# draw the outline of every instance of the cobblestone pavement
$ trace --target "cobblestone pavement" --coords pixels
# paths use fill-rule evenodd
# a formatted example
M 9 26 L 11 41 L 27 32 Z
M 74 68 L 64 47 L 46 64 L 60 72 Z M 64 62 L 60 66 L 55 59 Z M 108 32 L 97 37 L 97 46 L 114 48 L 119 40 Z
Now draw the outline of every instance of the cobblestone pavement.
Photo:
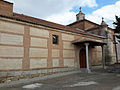
M 12 87 L 0 88 L 0 90 L 120 90 L 120 74 L 106 73 L 100 73 L 96 72 L 98 73 L 82 74 L 81 73 L 73 74 L 57 78 L 45 80 L 40 81 L 32 83 L 22 85 L 22 84 Z

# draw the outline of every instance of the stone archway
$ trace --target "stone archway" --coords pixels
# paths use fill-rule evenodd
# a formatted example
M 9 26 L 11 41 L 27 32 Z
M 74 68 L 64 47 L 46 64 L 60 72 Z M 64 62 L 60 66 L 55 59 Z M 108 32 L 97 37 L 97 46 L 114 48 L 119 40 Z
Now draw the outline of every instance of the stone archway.
M 86 62 L 86 50 L 82 48 L 80 51 L 79 56 L 79 58 L 80 68 L 86 68 L 87 67 Z

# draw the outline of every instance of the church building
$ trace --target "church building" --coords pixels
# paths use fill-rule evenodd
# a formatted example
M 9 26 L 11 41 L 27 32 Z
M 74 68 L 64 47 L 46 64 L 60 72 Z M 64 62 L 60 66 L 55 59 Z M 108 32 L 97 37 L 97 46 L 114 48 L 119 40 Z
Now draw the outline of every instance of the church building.
M 52 22 L 21 14 L 13 12 L 13 3 L 8 2 L 3 0 L 0 0 L 0 73 L 6 72 L 7 73 L 14 72 L 18 72 L 22 74 L 27 71 L 28 72 L 33 71 L 39 73 L 37 72 L 44 71 L 45 73 L 54 72 L 66 71 L 77 70 L 85 70 L 89 73 L 92 67 L 92 66 L 103 65 L 104 69 L 106 64 L 107 65 L 114 63 L 116 60 L 115 47 L 113 42 L 113 38 L 114 32 L 112 28 L 108 27 L 108 26 L 105 22 L 103 17 L 100 24 L 97 24 L 93 22 L 86 19 L 85 20 L 85 15 L 80 9 L 80 11 L 76 16 L 76 21 L 68 25 L 63 25 L 57 24 Z

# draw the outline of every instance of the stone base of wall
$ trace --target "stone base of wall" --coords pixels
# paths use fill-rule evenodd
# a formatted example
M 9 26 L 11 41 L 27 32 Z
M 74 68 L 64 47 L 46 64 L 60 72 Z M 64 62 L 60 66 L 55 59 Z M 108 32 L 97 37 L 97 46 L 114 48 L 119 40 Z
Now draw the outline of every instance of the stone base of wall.
M 37 77 L 50 75 L 60 73 L 66 72 L 75 71 L 79 70 L 79 68 L 56 68 L 52 69 L 45 69 L 37 70 L 23 71 L 8 72 L 0 72 L 0 83 L 2 83 L 14 81 L 27 78 L 33 78 Z
M 113 67 L 116 69 L 120 69 L 120 63 L 117 63 L 113 64 Z
M 110 55 L 112 54 L 108 55 L 112 57 L 111 58 L 107 58 L 106 62 L 106 66 L 107 64 L 108 66 L 114 64 L 116 61 L 116 56 L 114 55 Z
M 7 72 L 0 72 L 0 78 L 3 77 L 9 77 L 18 76 L 25 75 L 29 75 L 40 74 L 38 75 L 43 74 L 52 74 L 56 73 L 63 72 L 71 71 L 78 70 L 78 68 L 56 68 L 52 69 L 45 69 L 35 70 L 25 71 L 21 71 Z

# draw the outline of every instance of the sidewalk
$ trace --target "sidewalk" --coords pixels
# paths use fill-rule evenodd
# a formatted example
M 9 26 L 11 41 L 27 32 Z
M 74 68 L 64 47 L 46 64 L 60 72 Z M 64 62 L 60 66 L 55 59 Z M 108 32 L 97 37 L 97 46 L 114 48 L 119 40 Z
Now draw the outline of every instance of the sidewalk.
M 42 80 L 50 79 L 54 78 L 68 75 L 72 74 L 81 73 L 81 71 L 72 71 L 70 72 L 66 72 L 55 74 L 43 76 L 32 78 L 28 78 L 24 79 L 26 78 L 20 80 L 14 81 L 10 81 L 9 83 L 9 81 L 5 83 L 0 84 L 0 88 L 5 87 L 10 87 L 15 86 L 21 84 L 25 84 L 35 82 Z
M 0 90 L 120 90 L 120 74 L 110 73 L 103 73 L 97 72 L 87 73 L 83 73 L 79 72 L 69 73 L 67 71 L 67 75 L 66 73 L 62 74 L 59 74 L 58 76 L 50 75 L 52 76 L 46 79 L 47 78 L 41 78 L 43 79 L 35 78 L 37 79 L 32 81 L 28 80 L 31 82 L 26 83 L 22 83 L 13 85 L 12 84 L 10 88 L 10 84 L 8 87 L 8 85 L 3 87 L 4 88 L 0 88 Z M 26 79 L 25 82 L 27 81 Z
M 5 83 L 1 83 L 0 85 L 0 89 L 2 87 L 10 87 L 15 86 L 21 84 L 25 84 L 35 82 L 42 80 L 51 79 L 53 78 L 65 76 L 73 74 L 81 73 L 81 74 L 83 73 L 79 70 L 75 70 L 77 71 L 72 71 L 66 72 L 56 73 L 48 75 L 36 76 L 38 75 L 28 78 L 30 77 L 26 77 L 25 79 L 25 77 L 18 80 L 17 79 L 16 77 L 15 80 L 11 81 L 8 77 L 8 79 Z M 100 74 L 98 73 L 102 74 L 100 73 L 106 74 L 104 73 L 109 74 L 109 70 L 112 70 L 110 69 L 103 69 L 102 66 L 95 66 L 91 68 L 91 73 L 88 73 L 93 75 L 96 74 Z M 0 80 L 4 79 L 6 78 L 0 78 Z M 87 76 L 87 73 L 86 74 Z

